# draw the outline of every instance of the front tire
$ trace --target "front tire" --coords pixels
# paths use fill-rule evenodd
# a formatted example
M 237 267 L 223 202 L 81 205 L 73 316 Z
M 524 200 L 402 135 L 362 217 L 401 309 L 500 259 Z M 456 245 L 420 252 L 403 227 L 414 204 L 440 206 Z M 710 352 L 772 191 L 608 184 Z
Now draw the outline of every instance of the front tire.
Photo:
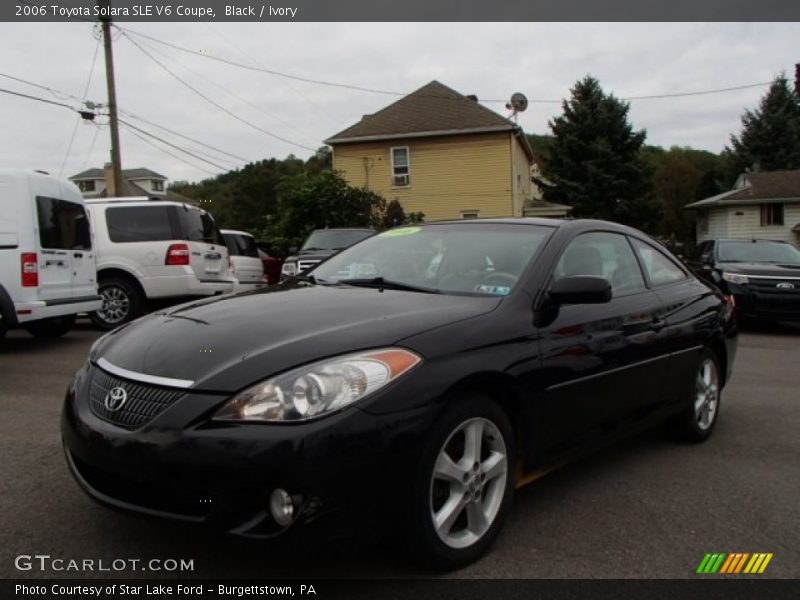
M 76 319 L 75 315 L 67 315 L 65 316 L 48 318 L 35 321 L 25 325 L 25 328 L 30 334 L 39 339 L 55 339 L 61 337 L 71 330 L 74 325 Z
M 690 394 L 690 400 L 683 412 L 676 416 L 671 423 L 672 432 L 679 438 L 691 442 L 702 442 L 709 438 L 712 433 L 718 419 L 721 400 L 722 384 L 720 362 L 715 353 L 707 349 L 703 354 L 696 375 L 694 385 Z
M 425 448 L 412 499 L 412 519 L 407 532 L 410 547 L 416 559 L 435 569 L 448 570 L 469 564 L 486 552 L 498 534 L 511 504 L 515 485 L 516 445 L 512 427 L 507 416 L 497 403 L 482 395 L 470 394 L 453 400 L 432 430 Z
M 104 330 L 111 330 L 140 316 L 143 311 L 144 299 L 136 287 L 127 280 L 120 278 L 111 278 L 100 281 L 99 292 L 103 300 L 103 305 L 100 310 L 91 313 L 90 318 L 95 326 Z

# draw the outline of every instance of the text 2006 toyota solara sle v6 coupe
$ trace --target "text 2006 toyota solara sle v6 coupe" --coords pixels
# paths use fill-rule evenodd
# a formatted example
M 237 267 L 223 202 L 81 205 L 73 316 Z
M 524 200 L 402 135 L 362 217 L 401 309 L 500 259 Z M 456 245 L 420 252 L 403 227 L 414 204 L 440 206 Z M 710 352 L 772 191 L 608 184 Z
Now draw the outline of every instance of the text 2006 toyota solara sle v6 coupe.
M 99 339 L 69 388 L 63 413 L 63 439 L 69 467 L 84 491 L 106 505 L 165 517 L 212 523 L 243 536 L 270 537 L 328 519 L 355 526 L 378 517 L 404 535 L 415 556 L 438 568 L 454 568 L 480 556 L 499 532 L 516 488 L 556 464 L 622 435 L 666 420 L 685 440 L 702 441 L 710 435 L 719 416 L 721 392 L 731 372 L 737 340 L 732 304 L 722 294 L 696 279 L 665 249 L 637 230 L 605 222 L 511 219 L 450 222 L 392 229 L 350 247 L 289 284 L 274 289 L 199 301 L 146 316 Z

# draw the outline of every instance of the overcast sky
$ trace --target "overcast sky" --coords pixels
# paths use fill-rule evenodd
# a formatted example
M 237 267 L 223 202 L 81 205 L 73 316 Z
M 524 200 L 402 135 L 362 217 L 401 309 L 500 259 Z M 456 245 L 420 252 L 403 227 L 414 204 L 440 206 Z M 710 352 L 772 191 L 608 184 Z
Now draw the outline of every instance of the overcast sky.
M 576 80 L 591 72 L 606 90 L 622 97 L 690 92 L 768 82 L 783 70 L 792 80 L 800 36 L 800 23 L 768 24 L 654 24 L 350 23 L 129 23 L 121 26 L 213 56 L 308 78 L 396 92 L 410 92 L 435 79 L 465 94 L 476 93 L 485 106 L 507 116 L 503 102 L 486 102 L 522 91 L 532 102 L 518 120 L 527 133 L 548 133 L 548 120 L 561 113 L 560 105 L 535 101 L 563 99 Z M 396 100 L 396 96 L 307 83 L 238 68 L 138 38 L 149 53 L 210 99 L 259 129 L 248 126 L 195 94 L 118 33 L 114 44 L 118 102 L 122 110 L 249 161 L 292 154 L 306 158 L 326 138 Z M 78 117 L 68 110 L 0 93 L 0 166 L 42 169 L 67 176 L 109 161 L 109 128 L 79 122 L 70 153 L 66 152 Z M 83 98 L 97 42 L 91 23 L 0 24 L 0 71 Z M 647 143 L 665 146 L 686 145 L 718 152 L 739 129 L 742 111 L 757 105 L 767 86 L 711 95 L 632 101 L 630 117 L 635 127 L 647 129 Z M 226 168 L 219 168 L 165 147 L 195 167 L 145 143 L 123 128 L 121 144 L 124 168 L 149 167 L 174 180 L 198 180 L 241 165 L 246 161 L 219 154 L 128 116 L 127 121 Z M 100 45 L 87 99 L 106 102 L 103 55 Z M 0 77 L 0 87 L 78 106 L 78 101 Z

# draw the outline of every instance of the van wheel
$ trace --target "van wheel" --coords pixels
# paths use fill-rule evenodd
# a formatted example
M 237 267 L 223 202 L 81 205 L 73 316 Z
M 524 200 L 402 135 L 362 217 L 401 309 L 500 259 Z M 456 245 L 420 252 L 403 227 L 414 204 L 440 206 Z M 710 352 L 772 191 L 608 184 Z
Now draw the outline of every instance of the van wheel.
M 74 325 L 76 319 L 75 315 L 66 315 L 68 316 L 55 317 L 34 321 L 25 325 L 25 329 L 33 336 L 40 339 L 53 339 L 61 337 L 67 333 Z
M 485 553 L 501 529 L 512 500 L 515 483 L 515 440 L 511 424 L 504 411 L 488 397 L 477 394 L 467 394 L 451 404 L 430 433 L 413 491 L 411 519 L 406 531 L 410 547 L 416 559 L 435 569 L 448 570 L 463 566 L 475 560 Z
M 129 282 L 120 278 L 108 278 L 99 283 L 99 292 L 104 304 L 101 309 L 92 313 L 90 317 L 95 326 L 104 330 L 111 330 L 138 317 L 143 311 L 143 299 L 137 289 Z

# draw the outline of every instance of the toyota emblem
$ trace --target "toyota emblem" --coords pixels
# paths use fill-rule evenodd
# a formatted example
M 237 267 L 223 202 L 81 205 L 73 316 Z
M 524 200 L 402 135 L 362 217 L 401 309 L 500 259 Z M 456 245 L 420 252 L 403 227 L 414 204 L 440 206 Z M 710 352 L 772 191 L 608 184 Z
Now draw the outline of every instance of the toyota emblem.
M 107 410 L 111 412 L 115 412 L 121 409 L 127 400 L 127 393 L 125 389 L 121 387 L 115 387 L 107 393 L 104 399 L 104 404 Z

